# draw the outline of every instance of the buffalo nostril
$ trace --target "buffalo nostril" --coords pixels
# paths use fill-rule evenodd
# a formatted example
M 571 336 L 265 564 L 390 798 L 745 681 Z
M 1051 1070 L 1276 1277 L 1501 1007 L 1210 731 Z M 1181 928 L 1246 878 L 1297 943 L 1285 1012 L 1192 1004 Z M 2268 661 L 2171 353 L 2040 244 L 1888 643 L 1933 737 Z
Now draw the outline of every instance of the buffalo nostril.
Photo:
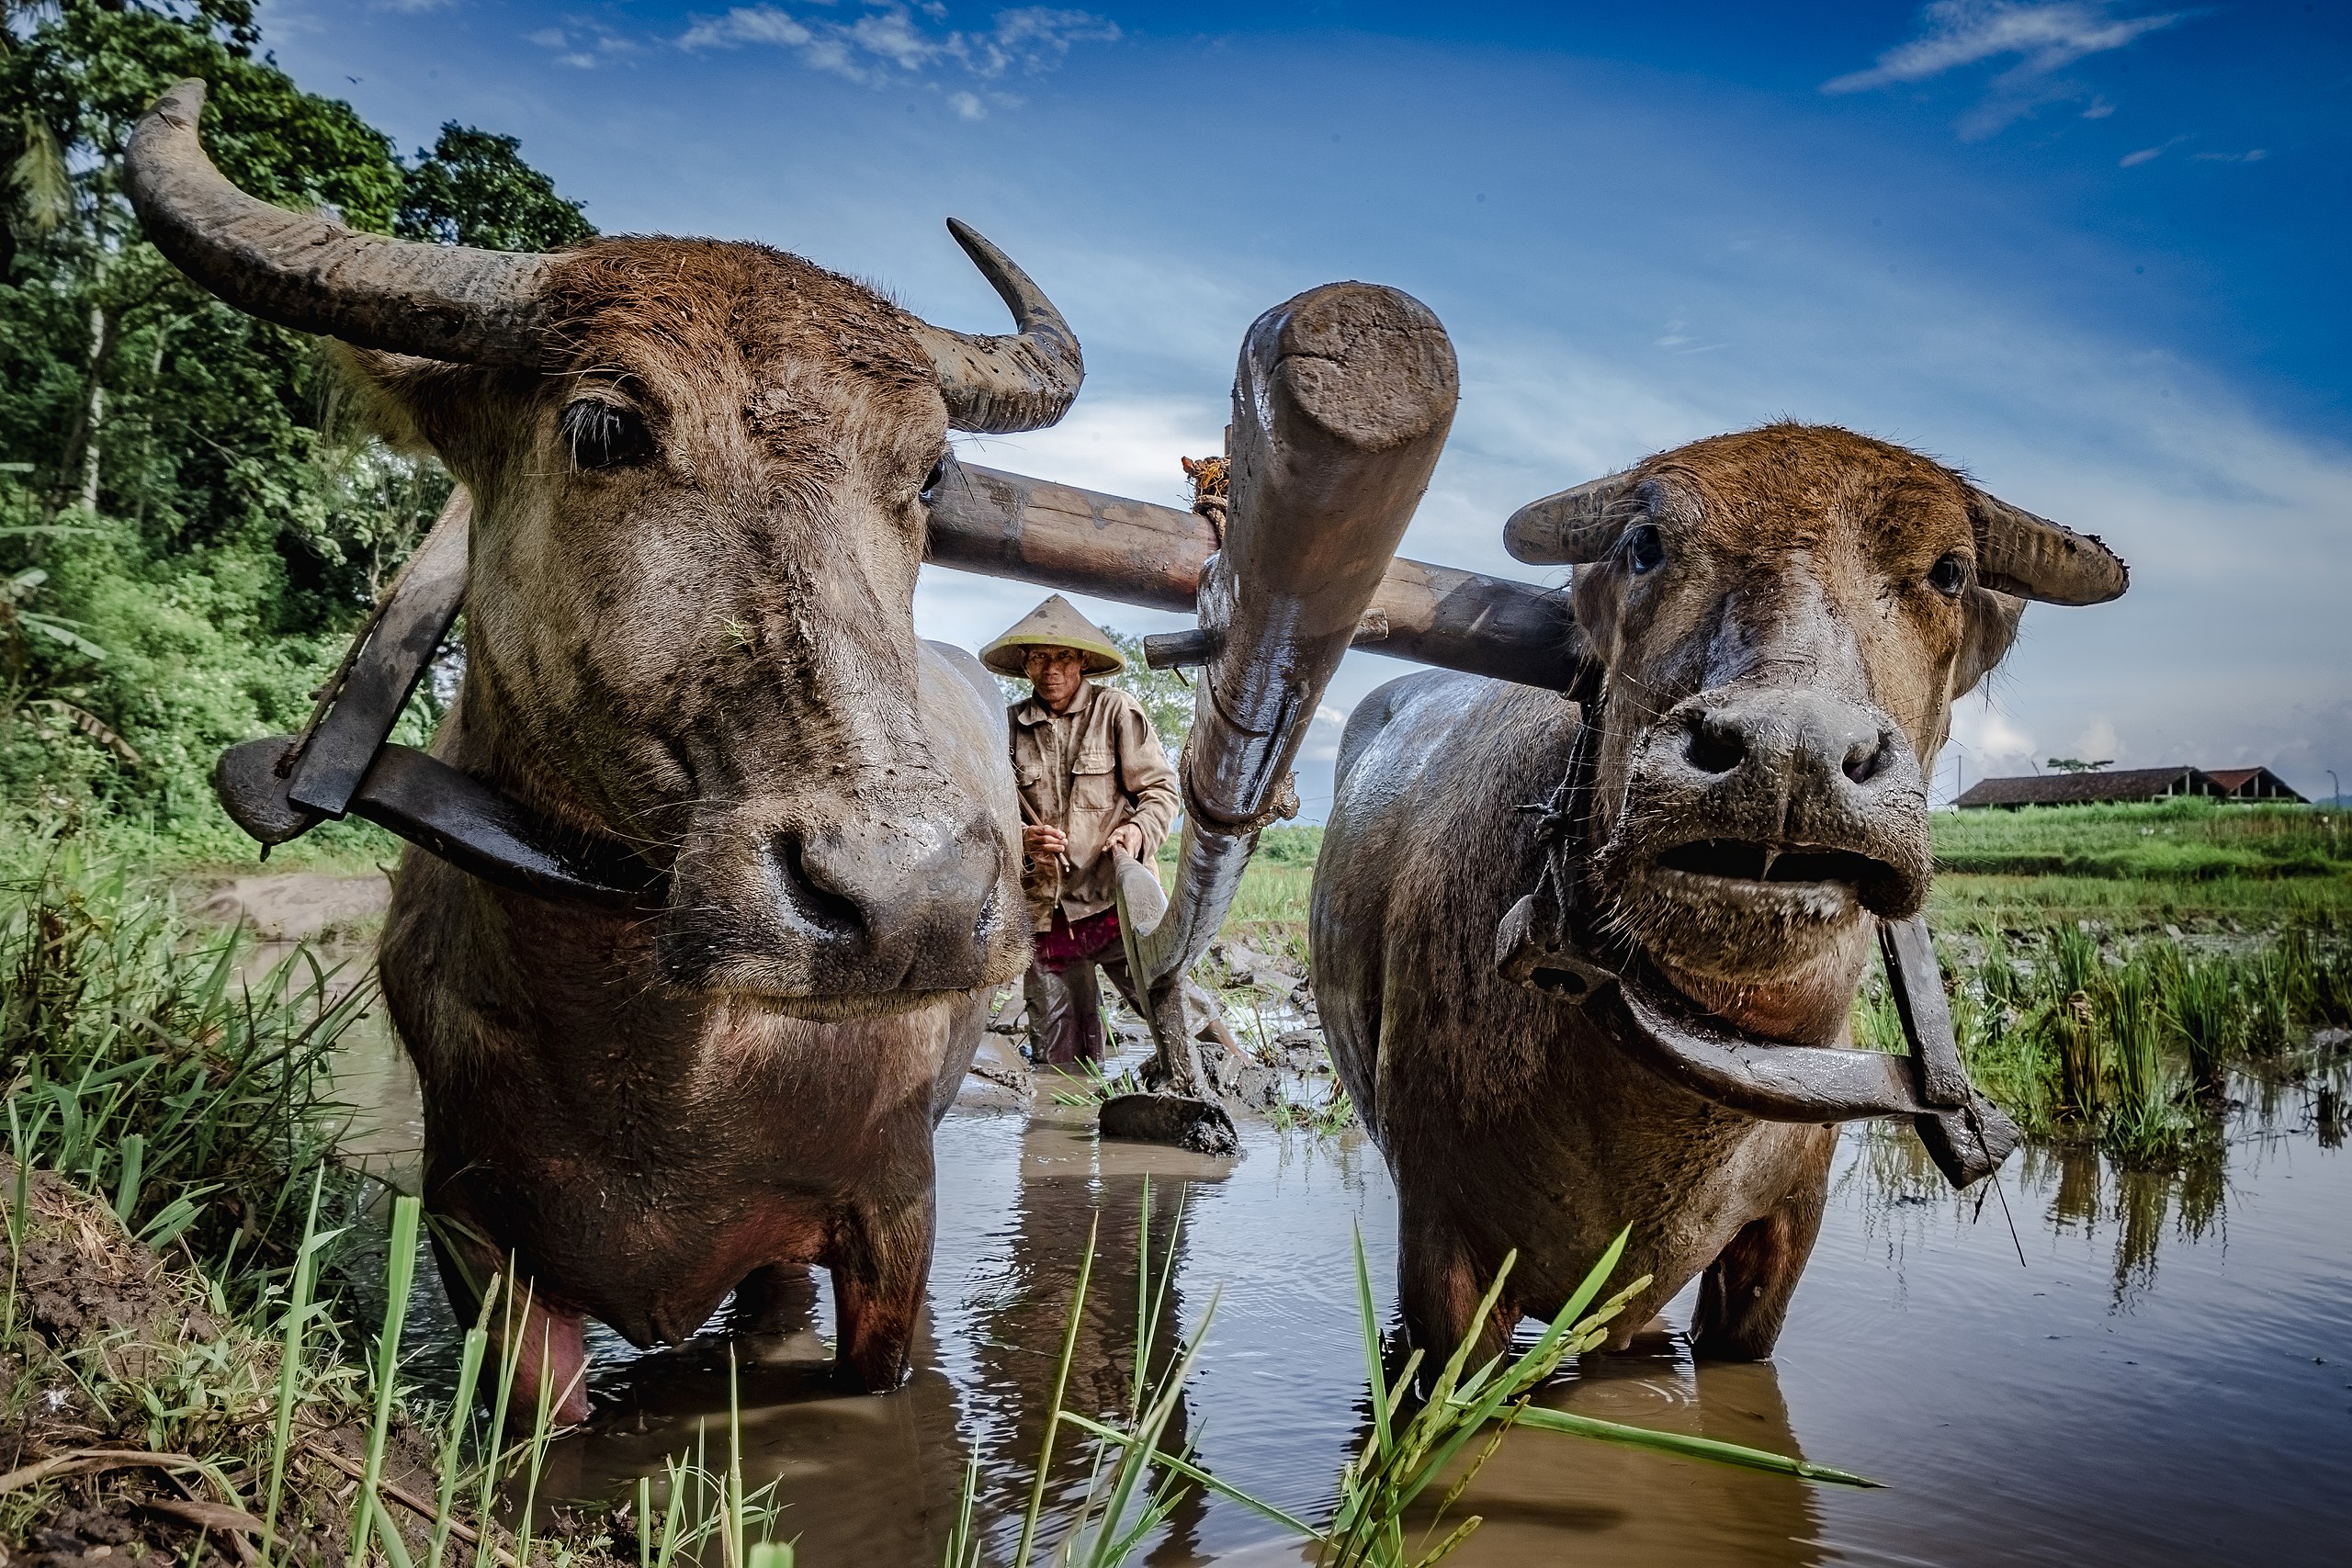
M 1747 756 L 1747 741 L 1736 728 L 1710 715 L 1695 715 L 1686 739 L 1685 754 L 1687 761 L 1697 770 L 1711 774 L 1724 774 L 1736 769 Z
M 1848 778 L 1857 784 L 1867 783 L 1882 770 L 1887 751 L 1884 737 L 1871 737 L 1855 741 L 1849 749 L 1842 763 L 1842 770 Z
M 834 935 L 854 935 L 865 923 L 858 903 L 826 883 L 808 863 L 803 841 L 797 834 L 779 834 L 773 846 L 775 863 L 783 881 L 786 898 L 808 923 Z

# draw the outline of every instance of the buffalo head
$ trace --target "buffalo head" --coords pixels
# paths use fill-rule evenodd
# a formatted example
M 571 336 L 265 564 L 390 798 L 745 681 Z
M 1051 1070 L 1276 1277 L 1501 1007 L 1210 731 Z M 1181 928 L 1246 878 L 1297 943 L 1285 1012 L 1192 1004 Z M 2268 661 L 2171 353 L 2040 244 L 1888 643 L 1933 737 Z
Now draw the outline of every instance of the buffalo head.
M 563 824 L 630 845 L 671 875 L 657 942 L 665 980 L 819 1019 L 889 1011 L 1016 974 L 1027 943 L 1011 823 L 971 760 L 969 714 L 943 739 L 938 712 L 975 694 L 947 691 L 914 634 L 910 604 L 927 525 L 924 496 L 953 428 L 1005 433 L 1052 424 L 1070 405 L 1082 374 L 1079 344 L 1023 271 L 967 227 L 950 228 L 1017 317 L 1016 335 L 976 338 L 931 326 L 850 280 L 765 246 L 690 240 L 618 238 L 546 256 L 395 242 L 264 204 L 233 188 L 209 162 L 195 135 L 203 84 L 189 81 L 167 95 L 137 130 L 129 152 L 130 190 L 151 237 L 183 270 L 233 307 L 343 343 L 391 435 L 435 451 L 475 498 L 458 761 Z
M 1875 919 L 1903 920 L 1923 906 L 1932 872 L 1926 779 L 1947 736 L 1951 705 L 2004 657 L 2027 599 L 2077 605 L 2115 598 L 2128 584 L 2125 566 L 2099 543 L 2007 504 L 1923 456 L 1837 428 L 1783 423 L 1693 443 L 1524 508 L 1509 522 L 1505 542 L 1521 561 L 1575 564 L 1574 617 L 1600 673 L 1600 744 L 1591 770 L 1585 889 L 1600 919 L 1687 997 L 1750 1032 L 1783 1041 L 1826 1043 L 1840 1038 Z

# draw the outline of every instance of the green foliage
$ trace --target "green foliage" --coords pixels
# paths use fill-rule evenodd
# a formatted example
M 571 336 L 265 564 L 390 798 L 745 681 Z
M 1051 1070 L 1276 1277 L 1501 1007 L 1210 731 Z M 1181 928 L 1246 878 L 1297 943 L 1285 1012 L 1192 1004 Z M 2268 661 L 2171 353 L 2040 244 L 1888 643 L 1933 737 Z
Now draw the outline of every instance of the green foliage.
M 518 139 L 447 122 L 431 150 L 421 150 L 407 173 L 394 232 L 405 238 L 515 252 L 546 252 L 574 246 L 596 236 L 596 231 L 582 215 L 582 204 L 560 197 L 548 177 L 521 161 Z
M 362 231 L 408 230 L 481 244 L 572 243 L 594 232 L 503 137 L 451 125 L 410 170 L 347 104 L 304 91 L 266 57 L 246 0 L 61 0 L 43 8 L 17 7 L 0 76 L 0 555 L 8 600 L 0 631 L 0 793 L 14 803 L 71 813 L 107 803 L 172 821 L 219 823 L 206 781 L 225 745 L 300 724 L 342 645 L 445 500 L 449 483 L 435 463 L 398 456 L 354 432 L 332 367 L 311 340 L 244 316 L 189 283 L 144 240 L 124 194 L 122 153 L 131 128 L 164 89 L 190 75 L 209 82 L 203 141 L 224 175 L 257 197 L 292 208 L 326 209 Z

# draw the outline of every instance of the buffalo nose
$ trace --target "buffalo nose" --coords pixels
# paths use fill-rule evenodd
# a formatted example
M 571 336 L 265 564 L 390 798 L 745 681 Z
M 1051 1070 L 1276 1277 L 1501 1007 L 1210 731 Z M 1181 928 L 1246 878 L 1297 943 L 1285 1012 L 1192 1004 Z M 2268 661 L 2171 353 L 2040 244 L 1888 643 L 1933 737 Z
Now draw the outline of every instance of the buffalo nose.
M 987 920 L 999 871 L 994 838 L 945 818 L 911 814 L 887 824 L 857 824 L 777 834 L 769 849 L 775 886 L 786 920 L 800 927 L 815 955 L 837 953 L 869 980 L 920 979 L 935 984 L 955 984 L 951 974 L 977 963 L 978 941 Z
M 1909 751 L 1889 720 L 1875 710 L 1828 693 L 1804 687 L 1704 694 L 1686 704 L 1680 761 L 1707 785 L 1770 784 L 1776 788 L 1825 789 L 1835 794 L 1869 794 L 1897 782 L 1895 762 Z

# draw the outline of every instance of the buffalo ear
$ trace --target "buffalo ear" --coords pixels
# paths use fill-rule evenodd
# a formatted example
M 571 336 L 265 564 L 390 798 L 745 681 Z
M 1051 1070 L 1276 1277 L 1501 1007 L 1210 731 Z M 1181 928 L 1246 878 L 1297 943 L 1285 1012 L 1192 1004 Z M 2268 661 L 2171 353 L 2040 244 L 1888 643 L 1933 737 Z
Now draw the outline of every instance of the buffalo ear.
M 2013 642 L 2025 607 L 2025 600 L 2008 593 L 1994 591 L 1980 585 L 1971 589 L 1967 603 L 1967 628 L 1953 674 L 1951 696 L 1954 701 L 1969 693 L 2005 658 Z
M 2010 504 L 1973 486 L 1968 486 L 1968 502 L 1975 536 L 1977 582 L 1985 589 L 2019 598 L 2065 605 L 2088 605 L 2119 598 L 2129 587 L 2127 565 L 2096 536 L 2079 534 Z
M 1604 557 L 1625 527 L 1641 512 L 1630 474 L 1620 474 L 1587 482 L 1522 506 L 1505 522 L 1504 541 L 1508 552 L 1518 561 L 1534 565 L 1587 564 Z

